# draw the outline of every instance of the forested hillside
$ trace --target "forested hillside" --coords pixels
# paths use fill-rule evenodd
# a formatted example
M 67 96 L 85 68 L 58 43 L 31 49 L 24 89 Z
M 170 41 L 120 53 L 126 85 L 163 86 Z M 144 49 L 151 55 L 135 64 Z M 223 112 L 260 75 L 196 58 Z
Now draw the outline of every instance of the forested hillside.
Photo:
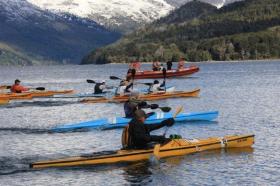
M 179 57 L 185 57 L 191 61 L 224 60 L 266 59 L 276 58 L 280 58 L 280 0 L 247 0 L 230 4 L 220 9 L 208 4 L 197 1 L 190 2 L 163 18 L 144 28 L 124 37 L 117 42 L 106 47 L 95 50 L 83 59 L 82 64 L 94 63 L 127 62 L 133 60 L 148 61 L 159 60 L 163 61 L 170 60 L 178 60 Z

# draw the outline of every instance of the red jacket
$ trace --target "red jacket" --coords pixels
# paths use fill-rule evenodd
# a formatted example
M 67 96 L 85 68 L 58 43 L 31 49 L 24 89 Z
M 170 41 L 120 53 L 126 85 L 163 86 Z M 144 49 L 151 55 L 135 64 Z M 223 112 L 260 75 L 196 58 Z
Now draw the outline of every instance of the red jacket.
M 28 91 L 29 89 L 23 86 L 14 84 L 11 88 L 12 89 L 10 89 L 12 93 L 21 93 L 25 91 Z

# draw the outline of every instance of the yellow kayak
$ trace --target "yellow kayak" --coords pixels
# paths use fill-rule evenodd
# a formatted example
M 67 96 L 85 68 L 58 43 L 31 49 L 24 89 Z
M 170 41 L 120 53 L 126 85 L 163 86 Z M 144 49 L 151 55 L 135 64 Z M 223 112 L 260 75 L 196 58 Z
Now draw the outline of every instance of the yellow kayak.
M 30 93 L 2 93 L 4 94 L 0 94 L 0 99 L 4 99 L 15 100 L 21 100 L 32 99 L 32 94 Z
M 56 167 L 79 166 L 88 165 L 107 164 L 111 164 L 121 162 L 133 162 L 137 161 L 148 160 L 151 156 L 155 156 L 157 159 L 175 156 L 180 156 L 194 153 L 202 151 L 227 148 L 236 148 L 251 147 L 254 143 L 254 135 L 232 135 L 234 136 L 216 137 L 212 137 L 204 139 L 174 139 L 169 141 L 164 144 L 156 144 L 153 148 L 141 150 L 123 150 L 113 151 L 109 153 L 104 154 L 100 153 L 95 153 L 91 155 L 72 157 L 63 158 L 54 160 L 41 161 L 30 164 L 30 168 L 41 168 Z
M 18 99 L 18 100 L 30 99 L 38 97 L 50 97 L 59 94 L 70 94 L 74 92 L 73 90 L 63 90 L 59 91 L 29 91 L 22 93 L 4 93 L 0 94 L 0 99 L 3 98 L 7 98 L 11 100 Z
M 173 98 L 192 97 L 198 97 L 200 92 L 200 89 L 194 89 L 196 90 L 188 91 L 181 91 L 167 92 L 163 92 L 147 94 L 141 94 L 139 95 L 139 99 L 147 101 L 159 100 L 164 99 Z M 112 103 L 119 102 L 124 102 L 128 100 L 129 99 L 129 95 L 124 95 L 126 96 L 115 96 L 110 99 L 104 97 L 104 98 L 85 99 L 80 102 L 87 103 L 107 103 L 114 102 Z
M 9 99 L 7 98 L 0 98 L 0 105 L 4 105 L 9 103 Z

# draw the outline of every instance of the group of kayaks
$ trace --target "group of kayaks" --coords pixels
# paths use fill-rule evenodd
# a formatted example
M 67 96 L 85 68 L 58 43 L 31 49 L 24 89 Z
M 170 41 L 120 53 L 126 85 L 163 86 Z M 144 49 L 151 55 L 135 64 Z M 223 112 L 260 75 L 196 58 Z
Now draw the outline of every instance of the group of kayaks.
M 158 159 L 175 156 L 179 156 L 207 150 L 250 147 L 254 144 L 254 135 L 231 135 L 233 136 L 214 137 L 203 139 L 193 139 L 171 138 L 163 143 L 161 144 L 155 144 L 146 149 L 122 149 L 115 151 L 106 151 L 72 157 L 67 157 L 59 159 L 35 162 L 30 164 L 30 168 L 41 168 L 58 167 L 79 166 L 105 164 L 110 164 L 124 162 L 133 162 L 147 160 L 153 157 Z M 129 99 L 129 95 L 119 96 L 113 96 L 109 98 L 105 95 L 85 94 L 75 94 L 71 91 L 47 91 L 43 92 L 30 92 L 17 95 L 11 94 L 0 94 L 0 104 L 4 104 L 12 99 L 21 99 L 44 96 L 56 98 L 87 98 L 80 101 L 83 103 L 119 103 L 127 101 Z M 51 132 L 57 132 L 61 133 L 66 132 L 71 132 L 77 130 L 94 130 L 98 129 L 105 130 L 122 128 L 128 125 L 131 119 L 132 118 L 118 117 L 108 117 L 106 118 L 98 119 L 79 123 L 58 125 L 50 129 Z M 164 91 L 155 93 L 146 93 L 144 92 L 139 95 L 140 100 L 150 101 L 162 99 L 188 97 L 198 97 L 201 89 L 197 89 L 190 91 L 176 91 L 171 87 L 168 91 Z M 218 117 L 219 111 L 209 111 L 207 112 L 200 112 L 180 113 L 173 118 L 177 124 L 186 124 L 187 122 L 200 121 L 213 121 Z M 161 122 L 166 119 L 173 117 L 173 112 L 155 112 L 146 119 L 145 124 L 156 124 Z M 167 71 L 166 76 L 169 77 L 174 77 L 192 74 L 200 70 L 198 67 L 193 66 L 188 68 L 179 70 L 173 70 Z M 161 72 L 147 71 L 135 73 L 135 79 L 156 78 L 164 78 Z

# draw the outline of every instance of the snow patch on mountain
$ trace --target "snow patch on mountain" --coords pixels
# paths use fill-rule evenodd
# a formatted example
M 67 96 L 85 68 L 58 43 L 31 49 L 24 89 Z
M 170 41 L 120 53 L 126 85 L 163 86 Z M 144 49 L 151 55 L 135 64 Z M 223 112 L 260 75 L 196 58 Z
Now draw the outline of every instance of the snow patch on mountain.
M 169 4 L 163 0 L 100 0 L 43 0 L 26 0 L 29 2 L 40 7 L 40 8 L 62 13 L 70 13 L 82 17 L 91 18 L 95 21 L 102 25 L 113 24 L 125 24 L 129 18 L 132 22 L 139 23 L 145 23 L 150 22 L 163 16 L 167 15 L 174 7 Z

